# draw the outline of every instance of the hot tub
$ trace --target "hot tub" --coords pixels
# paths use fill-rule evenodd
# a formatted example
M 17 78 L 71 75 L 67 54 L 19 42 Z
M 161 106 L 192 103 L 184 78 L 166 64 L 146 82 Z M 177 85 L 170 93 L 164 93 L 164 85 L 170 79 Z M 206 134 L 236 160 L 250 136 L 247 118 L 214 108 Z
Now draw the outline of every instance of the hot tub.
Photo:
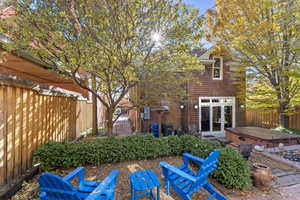
M 240 144 L 246 142 L 250 142 L 254 144 L 263 145 L 267 147 L 274 147 L 278 146 L 279 143 L 282 143 L 286 145 L 286 146 L 300 144 L 300 135 L 291 134 L 273 130 L 263 128 L 255 127 L 238 127 L 236 128 L 230 128 L 226 129 L 226 138 L 236 144 Z

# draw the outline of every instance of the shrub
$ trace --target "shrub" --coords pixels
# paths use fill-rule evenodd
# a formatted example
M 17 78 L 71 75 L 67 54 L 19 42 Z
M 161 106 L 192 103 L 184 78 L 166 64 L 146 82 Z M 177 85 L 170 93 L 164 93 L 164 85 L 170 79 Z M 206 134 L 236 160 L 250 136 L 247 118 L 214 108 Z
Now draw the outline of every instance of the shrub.
M 56 142 L 47 142 L 40 146 L 34 154 L 34 158 L 35 162 L 40 162 L 42 170 L 51 170 L 57 168 L 64 168 L 75 167 L 85 165 L 97 165 L 105 163 L 121 162 L 127 160 L 138 160 L 149 159 L 166 156 L 176 155 L 180 155 L 185 151 L 200 157 L 206 157 L 212 150 L 221 148 L 217 143 L 209 141 L 204 141 L 190 135 L 178 136 L 171 136 L 159 138 L 155 138 L 150 135 L 144 135 L 142 136 L 130 136 L 119 139 L 115 138 L 97 139 L 93 141 L 64 142 L 60 143 Z M 229 188 L 235 188 L 242 189 L 251 185 L 250 170 L 246 162 L 238 152 L 230 148 L 222 148 L 218 169 L 211 175 L 220 183 Z
M 251 175 L 250 168 L 247 162 L 240 154 L 240 153 L 231 148 L 226 147 L 221 149 L 221 152 L 218 165 L 218 170 L 215 171 L 212 175 L 212 177 L 216 179 L 220 183 L 224 185 L 228 188 L 232 188 L 243 189 L 250 187 L 252 183 L 251 179 Z

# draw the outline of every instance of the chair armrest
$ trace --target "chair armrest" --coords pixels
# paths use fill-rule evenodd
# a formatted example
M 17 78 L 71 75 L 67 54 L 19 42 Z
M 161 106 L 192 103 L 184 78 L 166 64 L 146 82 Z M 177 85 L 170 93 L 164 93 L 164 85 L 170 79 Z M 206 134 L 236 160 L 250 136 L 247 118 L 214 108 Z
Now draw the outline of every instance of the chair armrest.
M 79 183 L 83 181 L 84 179 L 84 167 L 79 167 L 77 168 L 65 176 L 63 179 L 64 180 L 68 182 L 76 177 L 78 177 L 78 179 Z
M 160 162 L 160 164 L 161 166 L 169 171 L 170 171 L 180 176 L 193 182 L 196 182 L 196 178 L 188 174 L 173 166 L 165 162 Z
M 114 191 L 114 187 L 118 176 L 120 172 L 119 170 L 112 170 L 112 172 L 102 181 L 100 185 L 93 190 L 93 192 L 92 192 L 87 196 L 85 200 L 94 200 L 98 198 L 100 194 L 107 194 L 108 196 L 110 195 L 109 193 Z
M 184 153 L 183 156 L 185 160 L 190 160 L 197 163 L 201 165 L 203 164 L 205 160 L 203 159 L 188 153 Z

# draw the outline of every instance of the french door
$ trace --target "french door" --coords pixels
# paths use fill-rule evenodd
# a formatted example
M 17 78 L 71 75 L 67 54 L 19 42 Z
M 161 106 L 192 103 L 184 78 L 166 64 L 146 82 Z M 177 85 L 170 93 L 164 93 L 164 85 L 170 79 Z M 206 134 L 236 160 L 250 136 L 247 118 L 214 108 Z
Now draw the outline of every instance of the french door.
M 211 135 L 224 134 L 225 127 L 226 128 L 236 127 L 235 126 L 235 98 L 233 97 L 200 97 L 199 100 L 199 126 L 201 131 L 203 135 Z

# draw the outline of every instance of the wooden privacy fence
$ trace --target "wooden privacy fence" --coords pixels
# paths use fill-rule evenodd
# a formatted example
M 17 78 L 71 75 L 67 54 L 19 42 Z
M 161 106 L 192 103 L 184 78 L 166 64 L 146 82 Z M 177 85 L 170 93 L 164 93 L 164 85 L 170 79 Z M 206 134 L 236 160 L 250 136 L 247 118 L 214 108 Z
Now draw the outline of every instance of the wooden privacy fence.
M 40 145 L 46 141 L 57 141 L 72 140 L 76 138 L 76 132 L 83 131 L 84 129 L 92 127 L 92 114 L 88 115 L 92 108 L 92 104 L 82 101 L 78 101 L 74 98 L 59 96 L 54 96 L 42 95 L 33 90 L 29 89 L 19 88 L 7 86 L 0 86 L 0 172 L 0 185 L 7 183 L 22 174 L 27 170 L 32 167 L 32 154 L 37 148 Z M 76 127 L 76 124 L 80 124 L 80 127 Z
M 270 111 L 266 112 L 257 110 L 247 110 L 246 113 L 246 124 L 249 126 L 256 126 L 266 128 L 274 128 L 279 126 L 279 115 L 277 111 Z M 289 125 L 289 127 L 295 129 L 299 129 L 300 131 L 300 108 L 298 107 L 293 115 L 290 116 Z
M 93 108 L 91 103 L 87 103 L 87 101 L 77 101 L 76 106 L 76 137 L 79 137 L 81 133 L 87 130 L 88 129 L 92 128 L 92 112 Z

